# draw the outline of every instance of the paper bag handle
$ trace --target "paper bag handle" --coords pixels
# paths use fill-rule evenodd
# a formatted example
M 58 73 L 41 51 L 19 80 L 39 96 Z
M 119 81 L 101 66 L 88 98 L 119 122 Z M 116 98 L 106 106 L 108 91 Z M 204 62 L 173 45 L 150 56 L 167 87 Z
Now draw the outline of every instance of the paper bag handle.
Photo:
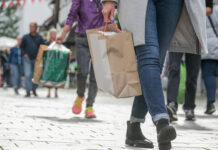
M 56 42 L 52 42 L 48 47 L 50 49 L 57 49 L 63 51 L 71 51 L 63 45 L 61 44 L 57 44 Z
M 113 24 L 115 23 L 111 20 L 109 20 L 109 22 L 103 22 L 103 30 L 105 33 L 109 23 L 111 23 L 112 24 L 114 28 L 118 33 L 121 32 L 119 28 L 118 28 L 116 24 Z M 106 24 L 106 25 L 105 26 L 105 24 Z

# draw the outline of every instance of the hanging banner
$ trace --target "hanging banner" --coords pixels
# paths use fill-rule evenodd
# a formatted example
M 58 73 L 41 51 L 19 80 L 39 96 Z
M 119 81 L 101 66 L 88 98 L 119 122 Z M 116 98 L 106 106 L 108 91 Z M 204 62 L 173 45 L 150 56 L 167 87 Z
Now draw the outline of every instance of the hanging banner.
M 36 2 L 36 1 L 41 2 L 43 1 L 41 0 L 13 0 L 9 1 L 6 1 L 0 2 L 0 7 L 5 7 L 3 8 L 9 7 L 10 8 L 14 6 L 19 6 L 17 7 L 25 5 L 27 2 L 27 1 L 31 1 L 32 4 Z

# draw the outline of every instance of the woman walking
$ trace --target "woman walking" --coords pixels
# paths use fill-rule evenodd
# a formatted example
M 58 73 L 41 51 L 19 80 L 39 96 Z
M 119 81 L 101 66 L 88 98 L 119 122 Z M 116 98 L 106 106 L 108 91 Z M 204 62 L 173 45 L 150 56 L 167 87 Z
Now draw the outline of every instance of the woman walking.
M 216 99 L 216 78 L 218 75 L 218 6 L 214 6 L 212 15 L 208 17 L 207 22 L 207 29 L 208 45 L 208 49 L 209 53 L 207 54 L 202 55 L 202 60 L 201 64 L 203 81 L 204 81 L 206 89 L 207 95 L 207 104 L 205 113 L 211 115 L 209 114 L 213 114 L 216 111 L 214 103 L 215 103 Z
M 171 149 L 171 141 L 176 138 L 176 132 L 175 128 L 169 125 L 169 119 L 166 108 L 162 89 L 160 76 L 167 49 L 176 51 L 194 53 L 200 54 L 200 44 L 202 49 L 206 51 L 207 48 L 206 43 L 206 32 L 205 27 L 206 23 L 205 8 L 205 1 L 199 0 L 192 1 L 188 0 L 142 0 L 138 1 L 134 0 L 123 1 L 115 0 L 103 0 L 104 4 L 103 12 L 104 18 L 106 22 L 114 17 L 115 4 L 118 4 L 118 13 L 122 29 L 130 31 L 133 33 L 133 37 L 138 64 L 138 69 L 143 95 L 135 97 L 132 109 L 131 119 L 127 123 L 127 127 L 126 144 L 131 146 L 147 148 L 153 148 L 153 143 L 144 136 L 141 131 L 140 123 L 144 123 L 147 112 L 151 114 L 152 118 L 157 130 L 157 137 L 160 150 L 166 150 Z M 193 51 L 186 51 L 188 50 L 195 50 Z
M 76 51 L 78 67 L 77 82 L 77 95 L 78 95 L 75 101 L 72 109 L 73 113 L 78 114 L 80 114 L 82 110 L 82 104 L 85 99 L 85 98 L 86 81 L 89 73 L 89 79 L 88 96 L 86 100 L 86 104 L 85 117 L 88 118 L 96 118 L 96 116 L 94 112 L 93 106 L 97 92 L 97 85 L 93 69 L 91 62 L 90 54 L 88 45 L 88 41 L 86 35 L 86 30 L 101 27 L 103 22 L 102 7 L 100 0 L 72 0 L 72 6 L 68 15 L 68 17 L 65 25 L 61 35 L 57 40 L 58 43 L 62 43 L 66 35 L 75 21 L 79 21 L 76 30 L 76 40 L 75 38 L 76 45 Z

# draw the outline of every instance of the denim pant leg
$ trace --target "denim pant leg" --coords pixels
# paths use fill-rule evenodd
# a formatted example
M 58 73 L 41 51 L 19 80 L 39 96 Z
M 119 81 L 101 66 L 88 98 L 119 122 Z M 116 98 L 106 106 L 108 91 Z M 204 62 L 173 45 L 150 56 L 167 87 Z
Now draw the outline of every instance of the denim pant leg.
M 86 103 L 86 107 L 92 107 L 95 101 L 95 97 L 96 99 L 98 89 L 96 81 L 94 72 L 92 64 L 90 70 L 89 84 L 88 93 L 88 97 Z
M 19 70 L 19 66 L 15 64 L 11 64 L 12 75 L 13 81 L 13 86 L 15 89 L 19 88 L 19 75 L 20 77 Z
M 33 75 L 32 70 L 31 60 L 28 58 L 24 58 L 23 61 L 24 72 L 25 80 L 25 84 L 26 92 L 29 93 L 30 93 L 30 92 L 32 89 L 32 73 Z
M 201 57 L 200 55 L 190 54 L 186 54 L 186 60 L 185 58 L 186 64 L 187 76 L 186 83 L 185 100 L 185 102 L 183 106 L 184 109 L 194 109 L 195 107 L 195 100 L 196 96 L 197 82 L 200 66 L 201 61 Z
M 131 114 L 130 121 L 135 122 L 139 122 L 144 123 L 145 121 L 145 117 L 148 111 L 147 105 L 143 95 L 139 96 L 137 96 L 134 98 L 132 110 Z
M 37 89 L 38 85 L 33 83 L 32 80 L 34 73 L 35 61 L 37 60 L 33 59 L 35 60 L 31 60 L 31 74 L 32 72 L 31 76 L 32 88 L 33 92 L 34 91 Z
M 170 52 L 169 55 L 169 72 L 168 79 L 167 96 L 167 102 L 168 104 L 172 102 L 175 102 L 178 109 L 177 96 L 178 98 L 178 92 L 180 80 L 180 67 L 183 54 L 183 53 Z
M 135 47 L 138 64 L 138 68 L 140 81 L 142 87 L 143 97 L 136 97 L 133 106 L 132 110 L 131 121 L 137 120 L 137 122 L 144 122 L 144 118 L 148 110 L 152 117 L 154 122 L 155 122 L 163 118 L 168 119 L 168 115 L 166 110 L 163 93 L 162 89 L 160 76 L 167 48 L 168 48 L 169 44 L 174 32 L 180 16 L 183 4 L 183 0 L 179 0 L 175 2 L 175 0 L 149 0 L 147 10 L 145 35 L 146 39 L 145 40 L 146 44 L 144 45 Z M 148 105 L 147 106 L 141 107 L 142 101 L 147 101 L 143 103 Z M 138 112 L 143 113 L 139 115 Z M 141 111 L 142 108 L 145 111 Z
M 202 71 L 202 75 L 206 89 L 207 95 L 207 103 L 211 102 L 215 102 L 216 98 L 216 68 L 218 65 L 218 61 L 216 60 L 202 60 L 201 65 Z

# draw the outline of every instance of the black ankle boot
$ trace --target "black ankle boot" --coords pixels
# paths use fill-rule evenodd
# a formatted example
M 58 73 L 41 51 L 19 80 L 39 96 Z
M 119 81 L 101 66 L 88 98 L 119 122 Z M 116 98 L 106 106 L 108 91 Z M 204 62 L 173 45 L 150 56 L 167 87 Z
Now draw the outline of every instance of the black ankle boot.
M 159 146 L 159 150 L 170 150 L 171 148 L 171 141 L 175 139 L 176 137 L 176 131 L 174 127 L 170 126 L 169 125 L 169 121 L 166 119 L 162 119 L 157 122 L 156 121 L 157 137 Z
M 206 108 L 205 114 L 207 114 L 211 115 L 212 114 L 216 111 L 215 107 L 214 102 L 209 102 L 207 105 L 207 110 Z
M 127 145 L 136 147 L 145 148 L 154 148 L 153 143 L 151 141 L 144 137 L 143 133 L 142 132 L 140 127 L 140 123 L 130 123 L 128 120 L 127 125 L 126 141 L 126 143 Z

